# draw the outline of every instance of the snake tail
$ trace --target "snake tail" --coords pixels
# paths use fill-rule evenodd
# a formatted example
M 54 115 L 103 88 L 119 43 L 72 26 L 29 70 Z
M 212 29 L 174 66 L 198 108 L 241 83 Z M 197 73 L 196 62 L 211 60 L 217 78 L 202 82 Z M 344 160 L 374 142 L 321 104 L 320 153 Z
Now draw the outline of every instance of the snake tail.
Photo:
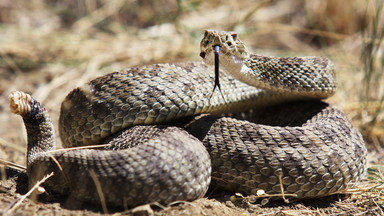
M 11 111 L 16 114 L 22 116 L 27 132 L 28 145 L 27 158 L 27 164 L 34 159 L 34 155 L 37 155 L 43 152 L 49 151 L 54 149 L 56 144 L 55 141 L 55 136 L 54 127 L 52 123 L 49 115 L 44 106 L 37 101 L 32 97 L 30 95 L 20 91 L 16 91 L 9 94 L 10 107 Z
M 53 176 L 42 185 L 49 191 L 69 195 L 68 200 L 75 200 L 80 202 L 99 203 L 104 202 L 109 206 L 120 206 L 131 207 L 154 202 L 166 205 L 176 201 L 191 201 L 202 197 L 207 191 L 211 178 L 211 165 L 208 152 L 200 141 L 179 128 L 163 126 L 134 126 L 111 138 L 110 145 L 104 149 L 63 149 L 55 150 L 55 140 L 54 127 L 44 106 L 24 92 L 14 92 L 9 96 L 11 111 L 22 116 L 28 133 L 28 143 L 27 170 L 31 186 L 48 174 L 54 172 Z M 140 138 L 127 139 L 127 134 L 134 134 Z M 119 145 L 120 151 L 108 149 L 115 149 L 115 145 Z M 121 149 L 124 144 L 125 149 Z

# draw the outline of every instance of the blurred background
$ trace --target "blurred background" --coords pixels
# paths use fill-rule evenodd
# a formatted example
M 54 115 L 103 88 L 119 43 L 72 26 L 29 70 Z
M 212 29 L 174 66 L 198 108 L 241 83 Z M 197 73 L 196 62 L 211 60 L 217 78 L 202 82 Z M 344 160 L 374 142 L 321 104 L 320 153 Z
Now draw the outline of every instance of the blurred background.
M 302 56 L 325 55 L 335 62 L 339 87 L 335 96 L 326 100 L 346 112 L 354 124 L 362 132 L 370 150 L 370 163 L 382 164 L 384 137 L 384 79 L 383 75 L 384 63 L 384 14 L 384 4 L 382 0 L 283 0 L 228 0 L 140 0 L 0 0 L 0 158 L 23 165 L 26 141 L 24 127 L 20 118 L 11 114 L 8 107 L 8 95 L 10 91 L 19 90 L 29 92 L 38 100 L 45 104 L 50 113 L 56 127 L 61 102 L 70 90 L 98 76 L 128 67 L 154 63 L 190 61 L 200 61 L 199 52 L 199 45 L 204 29 L 212 29 L 236 31 L 252 52 L 263 55 L 278 56 Z

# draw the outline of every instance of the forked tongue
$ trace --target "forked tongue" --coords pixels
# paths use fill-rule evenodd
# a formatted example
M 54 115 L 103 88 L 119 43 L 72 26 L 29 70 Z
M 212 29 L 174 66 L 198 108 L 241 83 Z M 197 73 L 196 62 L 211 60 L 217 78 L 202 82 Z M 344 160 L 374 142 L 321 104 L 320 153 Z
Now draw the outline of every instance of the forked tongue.
M 214 54 L 215 70 L 215 81 L 213 90 L 211 95 L 210 98 L 210 100 L 216 88 L 216 86 L 219 90 L 225 103 L 226 103 L 226 101 L 222 92 L 221 89 L 219 78 L 219 55 L 220 47 L 219 45 L 215 45 L 214 48 Z

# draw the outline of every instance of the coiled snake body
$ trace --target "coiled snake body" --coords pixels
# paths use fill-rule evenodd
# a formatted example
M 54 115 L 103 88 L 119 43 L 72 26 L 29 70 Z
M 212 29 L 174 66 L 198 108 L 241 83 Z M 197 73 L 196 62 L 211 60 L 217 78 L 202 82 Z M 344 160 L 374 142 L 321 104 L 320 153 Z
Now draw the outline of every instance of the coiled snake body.
M 212 182 L 229 190 L 246 194 L 257 194 L 261 189 L 270 194 L 288 194 L 297 198 L 314 198 L 341 192 L 354 186 L 361 178 L 364 172 L 367 152 L 361 135 L 342 112 L 322 102 L 314 100 L 328 97 L 334 93 L 335 85 L 333 64 L 324 57 L 302 57 L 286 58 L 266 57 L 249 54 L 235 33 L 207 30 L 201 44 L 201 55 L 207 64 L 199 62 L 151 65 L 123 70 L 97 78 L 86 85 L 73 90 L 62 103 L 59 130 L 64 146 L 71 147 L 104 143 L 106 149 L 80 149 L 64 151 L 55 150 L 53 126 L 44 107 L 30 96 L 22 92 L 13 92 L 10 96 L 11 110 L 23 117 L 28 135 L 27 170 L 31 185 L 53 171 L 54 175 L 44 183 L 47 188 L 59 193 L 68 193 L 72 199 L 97 203 L 104 202 L 109 205 L 132 207 L 142 204 L 156 202 L 167 204 L 177 200 L 193 200 L 203 196 L 207 190 L 212 178 Z M 221 47 L 220 64 L 227 75 L 222 74 L 220 83 L 224 98 L 219 94 L 215 94 L 210 98 L 214 81 L 213 68 L 207 65 L 214 63 L 214 49 L 217 44 Z M 255 123 L 238 119 L 213 115 L 204 115 L 195 118 L 191 117 L 202 113 L 221 114 L 227 111 L 240 112 L 255 108 L 253 112 L 247 114 Z M 265 104 L 277 104 L 267 108 L 256 108 Z M 281 102 L 303 99 L 308 101 L 283 103 Z

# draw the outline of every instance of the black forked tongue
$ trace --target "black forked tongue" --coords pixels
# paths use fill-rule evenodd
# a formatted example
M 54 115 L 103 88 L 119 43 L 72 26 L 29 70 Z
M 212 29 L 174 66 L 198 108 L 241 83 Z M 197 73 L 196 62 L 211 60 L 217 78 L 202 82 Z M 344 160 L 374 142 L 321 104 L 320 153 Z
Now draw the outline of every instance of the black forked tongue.
M 219 78 L 219 55 L 220 47 L 219 45 L 215 45 L 214 48 L 214 54 L 215 70 L 215 81 L 213 90 L 211 94 L 210 99 L 211 99 L 214 92 L 216 88 L 216 86 L 219 90 L 225 103 L 226 103 L 226 101 L 222 92 L 221 89 Z

